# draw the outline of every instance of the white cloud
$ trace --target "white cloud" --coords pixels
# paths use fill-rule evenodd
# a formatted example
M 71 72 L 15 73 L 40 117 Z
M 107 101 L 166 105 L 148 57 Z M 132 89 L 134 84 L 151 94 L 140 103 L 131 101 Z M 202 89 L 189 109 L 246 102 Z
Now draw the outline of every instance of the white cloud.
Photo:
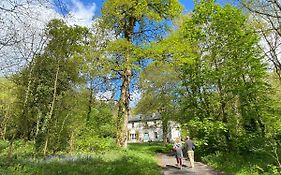
M 104 92 L 98 92 L 95 96 L 97 100 L 106 101 L 107 101 L 113 98 L 113 92 L 111 91 L 106 91 Z
M 22 0 L 16 3 L 21 3 L 21 5 L 15 4 L 10 1 L 5 0 L 0 3 L 0 7 L 4 7 L 7 9 L 13 9 L 14 11 L 10 11 L 0 10 L 0 16 L 5 18 L 0 18 L 0 22 L 3 24 L 0 31 L 0 40 L 3 44 L 4 42 L 9 41 L 8 45 L 1 47 L 0 52 L 0 71 L 4 74 L 8 72 L 13 72 L 30 61 L 30 57 L 31 58 L 42 50 L 45 37 L 44 34 L 44 29 L 49 21 L 54 18 L 62 18 L 59 14 L 47 4 L 29 3 L 28 1 Z
M 72 25 L 76 24 L 77 25 L 89 27 L 91 26 L 93 22 L 93 18 L 95 14 L 96 9 L 96 5 L 97 4 L 93 3 L 90 5 L 84 5 L 81 1 L 77 0 L 72 0 L 72 4 L 70 7 L 70 12 L 67 16 L 67 17 L 66 21 L 70 24 Z
M 130 104 L 129 104 L 131 108 L 135 107 L 142 97 L 142 92 L 138 90 L 135 90 L 131 95 L 131 97 Z
M 71 4 L 68 5 L 70 10 L 68 15 L 64 18 L 64 16 L 56 11 L 52 4 L 48 3 L 30 3 L 33 1 L 27 0 L 20 0 L 15 2 L 7 0 L 0 0 L 0 8 L 14 9 L 14 12 L 6 11 L 0 9 L 0 43 L 4 43 L 7 41 L 12 45 L 4 47 L 0 44 L 0 75 L 9 72 L 13 72 L 30 61 L 34 54 L 38 53 L 42 45 L 41 41 L 44 37 L 44 30 L 49 21 L 55 18 L 64 19 L 69 25 L 75 25 L 73 24 L 89 27 L 92 23 L 92 19 L 95 13 L 96 7 L 95 2 L 88 6 L 85 6 L 81 1 L 77 0 L 73 0 Z M 21 5 L 17 6 L 13 3 L 20 3 Z

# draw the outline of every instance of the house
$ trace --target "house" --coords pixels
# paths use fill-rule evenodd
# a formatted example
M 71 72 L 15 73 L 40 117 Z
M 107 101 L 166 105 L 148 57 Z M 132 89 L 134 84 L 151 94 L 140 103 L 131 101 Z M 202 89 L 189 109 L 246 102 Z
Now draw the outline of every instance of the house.
M 147 116 L 141 115 L 137 115 L 129 118 L 128 123 L 128 142 L 131 143 L 141 142 L 156 141 L 163 141 L 163 134 L 161 116 L 157 114 L 153 113 L 152 115 Z M 168 133 L 167 138 L 168 136 L 168 141 L 172 142 L 173 141 L 178 137 L 180 137 L 180 125 L 177 123 L 169 120 L 168 125 Z

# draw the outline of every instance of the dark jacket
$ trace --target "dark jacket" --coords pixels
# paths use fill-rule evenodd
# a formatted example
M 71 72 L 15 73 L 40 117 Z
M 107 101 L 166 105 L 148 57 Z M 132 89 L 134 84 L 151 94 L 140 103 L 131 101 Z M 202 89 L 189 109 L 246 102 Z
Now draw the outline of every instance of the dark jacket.
M 194 150 L 195 146 L 195 145 L 191 139 L 187 139 L 185 142 L 187 149 L 187 151 L 191 151 Z

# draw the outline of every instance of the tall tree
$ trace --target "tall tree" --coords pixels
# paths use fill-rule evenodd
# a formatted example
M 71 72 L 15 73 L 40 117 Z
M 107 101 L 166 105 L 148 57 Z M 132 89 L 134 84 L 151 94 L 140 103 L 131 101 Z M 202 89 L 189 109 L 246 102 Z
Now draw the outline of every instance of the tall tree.
M 240 0 L 242 6 L 251 16 L 253 21 L 255 21 L 256 28 L 256 32 L 261 36 L 262 40 L 260 46 L 263 50 L 268 62 L 270 62 L 270 67 L 275 71 L 278 76 L 281 82 L 281 61 L 280 57 L 281 53 L 281 29 L 280 31 L 281 25 L 281 2 L 277 0 Z
M 109 59 L 116 64 L 113 68 L 116 75 L 121 79 L 119 107 L 117 127 L 117 144 L 123 147 L 127 147 L 127 124 L 130 111 L 129 107 L 130 85 L 133 74 L 134 65 L 141 59 L 146 57 L 143 53 L 143 47 L 147 42 L 156 38 L 162 34 L 161 31 L 164 31 L 166 26 L 166 20 L 171 19 L 181 13 L 182 7 L 177 0 L 107 0 L 102 10 L 102 23 L 104 28 L 112 30 L 117 39 L 109 45 L 107 54 L 110 54 Z
M 212 144 L 213 141 L 220 140 L 221 148 L 232 149 L 236 148 L 234 143 L 241 134 L 240 129 L 247 133 L 259 133 L 261 136 L 264 131 L 264 124 L 262 114 L 264 107 L 266 87 L 263 78 L 265 74 L 265 68 L 261 61 L 262 57 L 260 51 L 257 47 L 259 40 L 258 36 L 254 33 L 254 29 L 247 24 L 247 17 L 242 14 L 241 11 L 229 5 L 223 7 L 213 1 L 202 1 L 196 5 L 194 12 L 185 18 L 178 32 L 181 33 L 183 43 L 192 46 L 192 51 L 189 57 L 193 58 L 193 64 L 183 64 L 181 67 L 183 85 L 187 88 L 183 93 L 183 110 L 187 121 L 191 119 L 190 126 L 194 134 L 207 140 L 207 144 Z M 200 122 L 205 125 L 214 124 L 210 129 L 197 127 Z M 210 137 L 205 137 L 203 132 Z M 217 126 L 224 126 L 215 128 Z M 207 150 L 212 147 L 208 147 Z
M 41 55 L 37 55 L 34 59 L 34 64 L 30 65 L 34 71 L 30 72 L 30 66 L 25 69 L 19 74 L 14 76 L 14 82 L 19 85 L 18 92 L 18 96 L 21 103 L 19 103 L 21 111 L 19 115 L 19 120 L 20 124 L 18 130 L 18 135 L 24 138 L 29 139 L 36 138 L 36 142 L 40 147 L 42 143 L 42 139 L 45 140 L 46 149 L 48 144 L 49 131 L 52 129 L 51 124 L 58 121 L 57 118 L 54 119 L 57 107 L 57 102 L 64 96 L 65 92 L 71 90 L 76 83 L 80 81 L 79 72 L 79 59 L 84 47 L 85 36 L 88 34 L 88 30 L 82 27 L 70 27 L 60 20 L 52 20 L 46 29 L 49 40 L 48 44 Z M 29 87 L 28 101 L 26 101 L 26 87 Z M 28 77 L 29 81 L 25 81 L 26 77 Z
M 134 113 L 143 114 L 151 114 L 152 112 L 160 114 L 162 125 L 163 137 L 163 141 L 165 144 L 168 143 L 168 122 L 176 120 L 175 112 L 175 108 L 176 104 L 175 101 L 176 95 L 176 91 L 180 85 L 180 81 L 177 73 L 174 68 L 172 64 L 161 62 L 154 62 L 149 65 L 142 73 L 140 79 L 140 88 L 142 92 L 143 96 L 139 103 L 138 103 Z

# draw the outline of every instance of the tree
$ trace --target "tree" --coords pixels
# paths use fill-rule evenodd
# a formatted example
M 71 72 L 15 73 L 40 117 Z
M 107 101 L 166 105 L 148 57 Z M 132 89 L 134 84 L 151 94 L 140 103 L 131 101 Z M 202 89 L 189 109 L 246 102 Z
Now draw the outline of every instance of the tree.
M 256 32 L 261 36 L 262 40 L 260 46 L 263 50 L 265 56 L 270 63 L 270 68 L 271 66 L 278 76 L 281 82 L 281 62 L 280 57 L 281 51 L 281 29 L 280 31 L 281 23 L 281 5 L 280 1 L 274 0 L 259 0 L 255 1 L 249 0 L 240 0 L 242 6 L 247 12 L 251 14 L 252 19 L 256 24 Z
M 21 109 L 19 121 L 20 123 L 18 130 L 18 135 L 26 139 L 36 138 L 36 143 L 39 148 L 44 140 L 45 144 L 44 153 L 46 152 L 50 135 L 49 134 L 53 127 L 52 123 L 59 121 L 55 116 L 58 109 L 57 105 L 61 98 L 65 95 L 67 91 L 73 90 L 73 86 L 82 80 L 79 76 L 79 58 L 83 50 L 85 39 L 88 33 L 87 29 L 78 26 L 72 27 L 67 26 L 62 20 L 54 20 L 49 23 L 47 30 L 47 34 L 50 40 L 43 53 L 34 58 L 34 64 L 30 65 L 34 69 L 31 73 L 28 67 L 21 72 L 21 74 L 15 76 L 14 79 L 15 83 L 19 86 L 19 92 L 18 92 L 20 103 L 19 109 Z M 25 90 L 27 86 L 29 89 L 28 98 L 26 98 Z M 26 77 L 29 77 L 29 82 L 25 81 Z
M 174 69 L 173 65 L 168 63 L 158 62 L 157 61 L 150 64 L 142 73 L 140 79 L 140 88 L 142 91 L 143 97 L 137 105 L 136 110 L 135 108 L 135 113 L 147 114 L 156 113 L 160 114 L 161 119 L 162 123 L 163 137 L 163 141 L 166 145 L 168 141 L 168 122 L 172 120 L 175 121 L 176 119 L 175 113 L 176 105 L 175 101 L 177 90 L 180 85 L 179 77 L 178 77 L 177 73 Z
M 1 18 L 0 21 L 1 25 L 0 30 L 2 31 L 0 35 L 0 57 L 1 59 L 0 64 L 0 68 L 1 74 L 10 74 L 17 71 L 22 68 L 27 64 L 32 64 L 31 62 L 35 55 L 41 53 L 43 47 L 46 46 L 46 37 L 44 34 L 43 30 L 49 20 L 54 17 L 55 12 L 51 10 L 53 6 L 50 1 L 46 0 L 25 0 L 17 1 L 3 0 L 0 4 L 0 14 Z M 41 14 L 43 10 L 45 13 Z M 48 15 L 49 19 L 45 17 Z M 54 3 L 57 1 L 53 1 Z
M 113 31 L 117 39 L 109 44 L 107 50 L 107 54 L 110 54 L 109 59 L 113 64 L 112 70 L 117 77 L 121 79 L 119 104 L 117 127 L 117 144 L 123 147 L 127 147 L 127 124 L 130 110 L 129 106 L 130 86 L 134 68 L 138 61 L 146 57 L 143 50 L 145 43 L 144 41 L 148 41 L 157 38 L 165 28 L 165 21 L 171 19 L 181 13 L 182 8 L 178 1 L 179 0 L 169 0 L 165 1 L 155 0 L 144 0 L 140 1 L 136 0 L 107 0 L 104 4 L 102 11 L 102 24 L 103 28 Z
M 187 121 L 193 135 L 202 138 L 201 143 L 206 152 L 211 149 L 218 149 L 216 145 L 220 145 L 219 149 L 231 150 L 236 149 L 240 149 L 238 138 L 244 137 L 248 134 L 256 134 L 256 136 L 263 136 L 265 130 L 263 118 L 263 114 L 266 104 L 266 85 L 263 79 L 265 72 L 265 66 L 262 62 L 262 57 L 257 46 L 259 39 L 252 28 L 247 24 L 247 17 L 242 14 L 241 11 L 229 5 L 223 7 L 211 1 L 205 1 L 196 4 L 194 12 L 185 18 L 178 32 L 182 38 L 182 43 L 191 46 L 190 58 L 193 60 L 193 64 L 183 64 L 181 67 L 183 85 L 185 89 L 182 93 L 182 101 L 183 119 Z M 205 148 L 204 145 L 212 145 Z

